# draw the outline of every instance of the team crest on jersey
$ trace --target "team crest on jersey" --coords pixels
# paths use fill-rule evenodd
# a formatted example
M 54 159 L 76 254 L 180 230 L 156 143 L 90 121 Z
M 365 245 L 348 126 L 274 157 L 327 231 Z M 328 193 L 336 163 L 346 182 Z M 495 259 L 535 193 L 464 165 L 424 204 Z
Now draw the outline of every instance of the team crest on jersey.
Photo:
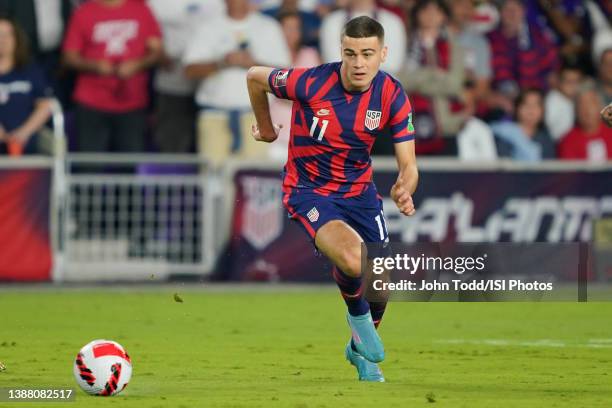
M 319 220 L 319 213 L 315 206 L 307 213 L 307 215 L 308 219 L 313 223 Z
M 365 118 L 365 127 L 370 130 L 373 130 L 379 127 L 382 114 L 380 111 L 367 110 Z
M 277 87 L 282 87 L 286 86 L 288 75 L 288 70 L 278 71 L 274 79 L 274 86 Z

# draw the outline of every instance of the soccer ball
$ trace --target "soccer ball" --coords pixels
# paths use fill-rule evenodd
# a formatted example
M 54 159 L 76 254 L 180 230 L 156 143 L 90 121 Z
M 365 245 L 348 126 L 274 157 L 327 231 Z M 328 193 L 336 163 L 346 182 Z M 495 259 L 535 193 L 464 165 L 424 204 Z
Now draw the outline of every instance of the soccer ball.
M 119 393 L 127 386 L 132 374 L 132 366 L 130 357 L 121 345 L 113 341 L 112 340 L 95 340 L 85 345 L 80 351 L 76 357 L 73 370 L 75 378 L 80 388 L 90 395 L 111 396 Z

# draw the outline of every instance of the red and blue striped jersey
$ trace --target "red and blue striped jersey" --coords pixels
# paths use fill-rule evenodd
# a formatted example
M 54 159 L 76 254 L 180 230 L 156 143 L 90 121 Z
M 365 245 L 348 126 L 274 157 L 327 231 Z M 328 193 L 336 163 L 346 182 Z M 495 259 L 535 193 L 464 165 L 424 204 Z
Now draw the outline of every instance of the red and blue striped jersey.
M 395 143 L 412 140 L 414 136 L 410 103 L 400 83 L 384 71 L 379 71 L 366 92 L 350 92 L 344 89 L 340 77 L 341 63 L 337 62 L 312 68 L 274 69 L 269 77 L 269 84 L 275 96 L 293 101 L 289 148 L 283 184 L 284 192 L 289 193 L 295 188 L 311 190 L 320 195 L 331 196 L 353 197 L 363 192 L 372 180 L 372 173 L 370 152 L 376 137 L 382 134 L 382 130 L 388 127 Z

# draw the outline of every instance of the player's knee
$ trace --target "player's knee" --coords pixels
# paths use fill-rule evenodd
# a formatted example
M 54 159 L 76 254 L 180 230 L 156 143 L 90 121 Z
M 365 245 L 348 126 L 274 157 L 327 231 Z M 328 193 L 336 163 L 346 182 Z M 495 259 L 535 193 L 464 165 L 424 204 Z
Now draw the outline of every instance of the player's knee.
M 342 270 L 346 275 L 357 278 L 361 276 L 361 257 L 360 250 L 355 250 L 351 248 L 347 248 L 342 252 L 340 266 Z

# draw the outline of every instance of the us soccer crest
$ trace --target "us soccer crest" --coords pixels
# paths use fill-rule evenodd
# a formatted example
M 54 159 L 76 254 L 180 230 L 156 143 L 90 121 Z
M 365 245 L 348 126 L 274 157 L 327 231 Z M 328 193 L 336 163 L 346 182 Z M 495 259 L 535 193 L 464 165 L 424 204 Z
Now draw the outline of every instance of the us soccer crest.
M 262 250 L 279 237 L 282 233 L 283 221 L 283 211 L 279 197 L 281 197 L 281 185 L 278 179 L 249 176 L 246 176 L 241 179 L 244 201 L 244 205 L 242 209 L 242 221 L 241 234 L 255 249 Z
M 380 111 L 367 110 L 365 118 L 365 127 L 370 130 L 374 130 L 379 127 L 382 114 Z
M 282 87 L 286 86 L 287 81 L 289 72 L 286 70 L 281 70 L 283 71 L 278 71 L 275 77 L 274 78 L 274 86 L 278 88 L 278 87 Z

